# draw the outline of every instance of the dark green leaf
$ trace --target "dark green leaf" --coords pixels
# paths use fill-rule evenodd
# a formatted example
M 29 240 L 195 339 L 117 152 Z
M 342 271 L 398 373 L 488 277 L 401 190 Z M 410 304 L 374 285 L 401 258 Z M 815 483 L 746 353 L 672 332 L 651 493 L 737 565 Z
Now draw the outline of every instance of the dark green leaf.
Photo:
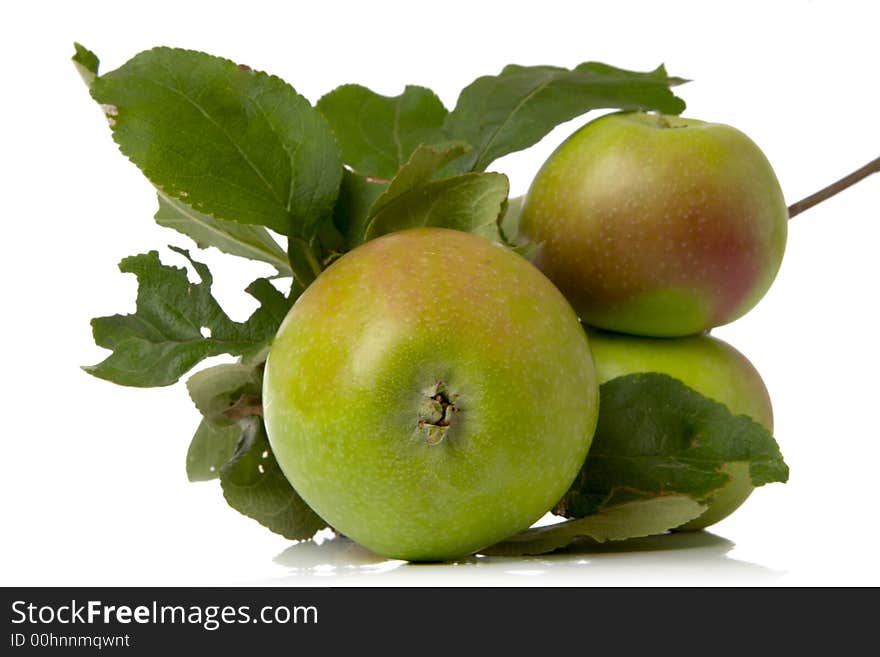
M 600 387 L 600 410 L 597 430 L 583 468 L 569 491 L 557 507 L 557 513 L 571 517 L 589 516 L 604 507 L 633 500 L 676 494 L 687 495 L 698 501 L 706 499 L 730 479 L 722 469 L 726 464 L 747 463 L 753 485 L 758 486 L 775 481 L 784 482 L 788 477 L 788 468 L 772 435 L 762 426 L 745 415 L 734 415 L 722 404 L 704 397 L 676 379 L 663 374 L 646 373 L 629 375 L 610 380 Z
M 367 229 L 367 240 L 395 231 L 410 228 L 428 226 L 449 228 L 477 234 L 496 241 L 500 240 L 498 229 L 498 219 L 508 193 L 508 179 L 503 174 L 485 173 L 472 173 L 434 181 L 415 188 L 386 205 L 376 214 Z
M 321 221 L 330 217 L 340 183 L 343 167 L 332 130 L 322 115 L 283 80 L 221 58 L 194 51 L 166 48 L 157 48 L 141 53 L 116 70 L 96 78 L 91 95 L 104 107 L 119 147 L 166 196 L 182 199 L 196 210 L 220 219 L 265 226 L 285 235 L 312 237 Z
M 387 182 L 379 182 L 351 171 L 345 170 L 339 196 L 333 218 L 334 225 L 342 236 L 344 250 L 350 250 L 363 243 L 371 206 L 387 187 Z
M 246 422 L 242 436 L 233 456 L 220 470 L 220 480 L 224 495 L 229 505 L 243 514 L 256 520 L 272 531 L 294 540 L 301 540 L 310 538 L 327 524 L 313 512 L 290 485 L 281 470 L 271 451 L 263 423 L 259 418 L 253 418 Z
M 74 44 L 75 52 L 72 59 L 77 70 L 87 87 L 91 87 L 98 73 L 99 63 L 98 57 L 91 51 L 80 44 L 75 42 Z
M 190 283 L 185 269 L 163 265 L 155 251 L 125 259 L 119 264 L 122 272 L 136 274 L 138 281 L 136 312 L 130 315 L 117 315 L 92 319 L 94 339 L 99 346 L 112 350 L 112 354 L 100 364 L 83 369 L 94 375 L 124 385 L 148 387 L 172 384 L 202 359 L 222 354 L 250 356 L 264 349 L 274 336 L 292 300 L 283 295 L 262 278 L 254 282 L 245 290 L 261 302 L 261 306 L 243 323 L 234 322 L 225 314 L 211 293 L 212 277 L 206 266 L 191 259 L 186 250 L 171 248 L 189 259 L 201 280 L 197 283 Z
M 416 86 L 407 86 L 401 95 L 394 97 L 382 96 L 362 86 L 350 84 L 339 87 L 320 99 L 317 106 L 330 123 L 339 141 L 344 161 L 359 174 L 384 179 L 392 178 L 420 144 L 430 144 L 443 141 L 443 124 L 447 111 L 437 96 L 428 89 Z
M 442 167 L 459 157 L 469 149 L 468 145 L 463 142 L 450 142 L 445 144 L 435 145 L 422 145 L 417 148 L 407 162 L 402 166 L 383 192 L 375 201 L 369 211 L 369 218 L 374 217 L 380 211 L 402 196 L 429 182 Z
M 186 464 L 187 477 L 191 482 L 212 480 L 219 477 L 221 467 L 231 458 L 242 435 L 242 429 L 238 423 L 228 422 L 224 424 L 216 424 L 203 419 L 199 425 L 191 442 L 187 453 Z
M 668 495 L 624 503 L 604 508 L 594 515 L 546 526 L 528 529 L 500 543 L 479 552 L 486 555 L 513 556 L 545 554 L 568 546 L 576 542 L 587 542 L 602 543 L 608 541 L 617 541 L 661 534 L 695 519 L 705 511 L 706 507 L 685 495 Z
M 680 79 L 668 77 L 663 65 L 651 72 L 635 72 L 591 62 L 582 64 L 572 70 L 547 66 L 506 66 L 499 75 L 480 77 L 462 91 L 454 110 L 448 114 L 446 121 L 447 138 L 465 140 L 473 146 L 473 150 L 455 162 L 456 169 L 482 171 L 495 159 L 535 144 L 556 126 L 591 110 L 605 108 L 628 110 L 657 110 L 664 113 L 679 114 L 686 105 L 670 91 L 669 87 L 685 81 Z
M 294 282 L 289 293 L 286 297 L 272 285 L 270 281 L 264 278 L 259 278 L 249 284 L 245 291 L 259 302 L 260 307 L 246 323 L 259 330 L 269 334 L 270 338 L 274 336 L 280 324 L 286 316 L 290 308 L 303 289 Z M 248 350 L 244 355 L 251 355 L 252 351 Z
M 285 252 L 264 227 L 217 219 L 207 214 L 198 212 L 181 201 L 158 193 L 159 208 L 154 217 L 159 225 L 173 229 L 193 239 L 199 248 L 205 249 L 212 246 L 225 253 L 264 262 L 274 266 L 280 275 L 288 276 L 292 274 Z

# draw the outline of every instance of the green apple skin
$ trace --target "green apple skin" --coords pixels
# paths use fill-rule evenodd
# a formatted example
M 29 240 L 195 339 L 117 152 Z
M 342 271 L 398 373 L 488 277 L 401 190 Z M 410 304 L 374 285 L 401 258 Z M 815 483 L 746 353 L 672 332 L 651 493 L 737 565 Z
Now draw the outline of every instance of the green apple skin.
M 779 269 L 786 243 L 788 212 L 778 180 L 764 154 L 745 134 L 729 126 L 673 116 L 638 113 L 615 113 L 593 120 L 565 141 L 545 163 L 528 190 L 521 217 L 521 232 L 538 246 L 533 262 L 563 291 L 585 324 L 623 333 L 659 337 L 691 335 L 730 322 L 748 312 L 767 292 Z
M 746 414 L 772 432 L 773 428 L 772 406 L 766 386 L 756 369 L 741 353 L 725 342 L 707 335 L 671 339 L 638 337 L 591 330 L 589 336 L 597 376 L 600 383 L 629 374 L 648 372 L 659 372 L 676 378 L 704 396 L 724 404 L 735 415 Z M 679 528 L 681 530 L 696 530 L 705 528 L 727 517 L 745 501 L 753 490 L 747 465 L 736 463 L 724 468 L 732 479 L 709 502 L 707 510 L 700 516 Z
M 368 242 L 338 259 L 301 295 L 282 324 L 270 350 L 264 378 L 264 416 L 272 450 L 288 480 L 309 505 L 334 528 L 381 556 L 415 561 L 443 561 L 467 555 L 525 529 L 552 507 L 571 485 L 586 456 L 597 421 L 598 390 L 587 338 L 568 302 L 549 280 L 522 257 L 481 237 L 447 229 L 427 228 L 397 232 Z

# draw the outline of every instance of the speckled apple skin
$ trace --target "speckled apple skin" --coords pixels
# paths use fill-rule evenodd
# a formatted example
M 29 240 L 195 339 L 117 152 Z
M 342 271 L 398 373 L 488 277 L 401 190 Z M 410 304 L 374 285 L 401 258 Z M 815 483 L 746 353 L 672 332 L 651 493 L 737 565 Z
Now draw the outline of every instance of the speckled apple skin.
M 530 526 L 559 500 L 578 473 L 591 442 L 597 418 L 598 392 L 588 341 L 570 305 L 547 278 L 520 256 L 488 240 L 461 232 L 430 228 L 399 232 L 370 241 L 336 261 L 301 295 L 284 321 L 272 345 L 264 377 L 264 413 L 270 443 L 283 472 L 305 501 L 334 528 L 382 556 L 418 561 L 448 560 L 472 553 Z M 441 381 L 458 409 L 442 442 L 430 445 L 417 427 L 426 392 Z
M 609 114 L 586 125 L 562 144 L 541 169 L 528 191 L 521 218 L 521 232 L 539 246 L 534 262 L 562 290 L 586 324 L 629 334 L 663 337 L 691 335 L 732 321 L 749 311 L 767 292 L 780 267 L 786 242 L 788 212 L 778 180 L 764 154 L 745 134 L 731 127 L 678 117 L 638 113 Z
M 590 330 L 589 337 L 599 384 L 630 373 L 659 372 L 676 378 L 704 396 L 725 404 L 734 415 L 745 414 L 772 432 L 773 428 L 772 406 L 768 391 L 760 375 L 746 357 L 730 345 L 716 338 L 708 336 L 696 336 L 673 339 L 647 338 Z M 753 490 L 747 464 L 735 463 L 725 467 L 725 471 L 732 479 L 709 500 L 707 510 L 700 516 L 679 528 L 683 530 L 699 530 L 716 523 L 731 514 L 748 498 Z

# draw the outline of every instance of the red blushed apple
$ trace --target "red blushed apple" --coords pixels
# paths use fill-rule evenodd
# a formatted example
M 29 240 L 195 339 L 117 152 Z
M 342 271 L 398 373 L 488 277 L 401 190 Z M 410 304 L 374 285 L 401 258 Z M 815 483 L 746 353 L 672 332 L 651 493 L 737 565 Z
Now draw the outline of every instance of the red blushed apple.
M 729 126 L 679 117 L 640 113 L 615 113 L 589 123 L 563 143 L 541 168 L 526 197 L 521 218 L 521 232 L 537 245 L 535 264 L 561 289 L 586 324 L 618 332 L 658 337 L 691 335 L 732 321 L 750 310 L 768 290 L 780 266 L 786 242 L 788 212 L 777 178 L 763 153 L 745 134 Z

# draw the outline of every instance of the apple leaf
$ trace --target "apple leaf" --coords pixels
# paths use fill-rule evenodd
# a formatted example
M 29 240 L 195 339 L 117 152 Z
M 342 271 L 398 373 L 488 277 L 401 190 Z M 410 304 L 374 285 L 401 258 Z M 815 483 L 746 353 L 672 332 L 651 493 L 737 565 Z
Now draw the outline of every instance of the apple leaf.
M 92 96 L 104 109 L 120 150 L 139 167 L 151 182 L 167 196 L 183 200 L 196 211 L 224 220 L 267 227 L 281 234 L 312 238 L 322 220 L 330 217 L 344 169 L 330 124 L 301 96 L 282 79 L 200 52 L 162 47 L 140 53 L 119 68 L 96 78 L 91 87 Z
M 384 191 L 387 187 L 387 182 L 377 181 L 349 170 L 345 170 L 336 207 L 334 211 L 333 220 L 334 225 L 342 237 L 342 242 L 344 250 L 350 250 L 363 243 L 368 222 L 370 218 L 370 210 L 376 200 Z
M 292 272 L 284 251 L 264 227 L 244 224 L 218 219 L 195 210 L 180 200 L 165 195 L 160 192 L 158 196 L 159 207 L 154 217 L 159 225 L 170 228 L 191 238 L 199 248 L 205 249 L 212 246 L 225 253 L 271 264 L 282 276 L 291 276 Z
M 538 142 L 555 127 L 588 111 L 603 108 L 626 110 L 653 110 L 676 115 L 685 109 L 685 103 L 670 91 L 670 87 L 686 81 L 668 76 L 663 65 L 650 72 L 630 71 L 588 61 L 571 70 L 552 66 L 506 66 L 499 75 L 480 77 L 462 91 L 455 107 L 447 116 L 445 123 L 446 138 L 467 141 L 474 149 L 454 163 L 456 171 L 484 171 L 490 163 L 502 156 L 528 147 Z
M 211 293 L 212 278 L 207 266 L 191 259 L 187 250 L 169 247 L 187 258 L 200 278 L 200 283 L 190 283 L 185 269 L 161 264 L 157 251 L 126 258 L 119 264 L 122 272 L 135 274 L 138 280 L 136 313 L 96 318 L 92 320 L 94 340 L 99 346 L 112 350 L 112 354 L 99 364 L 84 369 L 95 376 L 124 385 L 144 387 L 170 385 L 204 358 L 222 354 L 251 355 L 263 349 L 273 338 L 292 301 L 280 293 L 265 279 L 257 279 L 245 290 L 260 302 L 260 307 L 243 323 L 234 322 L 225 314 Z
M 401 95 L 394 97 L 382 96 L 360 85 L 350 84 L 339 87 L 322 97 L 315 106 L 326 117 L 338 139 L 345 163 L 361 175 L 383 179 L 392 178 L 420 144 L 431 144 L 444 141 L 443 126 L 447 111 L 440 100 L 431 90 L 417 86 L 407 86 Z
M 722 404 L 701 395 L 676 379 L 658 372 L 621 376 L 601 385 L 598 426 L 587 458 L 575 482 L 557 506 L 555 512 L 566 517 L 588 517 L 603 508 L 629 501 L 669 495 L 686 495 L 698 501 L 706 499 L 730 479 L 721 467 L 733 463 L 747 463 L 753 486 L 788 481 L 788 468 L 772 435 L 761 425 L 745 415 L 734 415 Z
M 267 278 L 257 278 L 245 288 L 245 292 L 258 301 L 260 306 L 242 326 L 247 330 L 253 331 L 259 335 L 268 334 L 270 339 L 258 345 L 258 349 L 248 349 L 242 354 L 245 359 L 253 358 L 257 354 L 271 341 L 281 323 L 285 318 L 290 308 L 303 289 L 302 287 L 293 282 L 287 296 L 283 295 Z
M 241 421 L 249 422 L 261 412 L 262 371 L 265 360 L 255 364 L 242 362 L 220 364 L 202 370 L 192 375 L 186 384 L 190 397 L 203 417 L 191 441 L 186 458 L 187 475 L 190 481 L 204 481 L 217 478 L 222 466 L 231 459 L 242 434 Z
M 238 362 L 221 364 L 207 368 L 193 374 L 187 381 L 186 385 L 191 399 L 206 421 L 216 423 L 228 423 L 229 421 L 224 414 L 244 396 L 259 398 L 261 394 L 262 372 L 262 364 L 256 365 Z
M 221 467 L 230 460 L 242 435 L 242 428 L 238 423 L 230 422 L 218 424 L 203 418 L 200 423 L 191 441 L 186 458 L 186 469 L 188 480 L 192 482 L 213 480 L 219 477 Z
M 589 516 L 540 527 L 531 528 L 488 548 L 481 550 L 480 554 L 500 556 L 513 556 L 545 554 L 567 547 L 576 542 L 590 542 L 599 543 L 651 536 L 664 533 L 696 518 L 706 510 L 705 506 L 685 495 L 666 495 L 606 507 Z
M 376 198 L 369 211 L 369 218 L 373 217 L 380 211 L 402 196 L 429 182 L 441 168 L 470 149 L 465 142 L 450 142 L 442 145 L 420 145 L 412 154 L 408 161 L 400 167 L 397 173 L 389 182 L 383 193 Z
M 232 457 L 220 469 L 220 481 L 224 496 L 230 506 L 245 515 L 258 521 L 272 531 L 292 540 L 302 540 L 310 538 L 318 531 L 327 525 L 302 499 L 291 486 L 281 470 L 271 450 L 261 418 L 252 417 L 244 423 L 241 438 Z
M 99 64 L 99 60 L 95 53 L 75 41 L 74 46 L 75 52 L 71 59 L 87 87 L 91 87 L 98 74 Z
M 370 223 L 379 212 L 418 188 L 427 184 L 441 168 L 467 151 L 469 146 L 462 142 L 448 142 L 443 144 L 419 145 L 389 182 L 378 182 L 351 171 L 345 173 L 334 218 L 335 225 L 343 236 L 343 242 L 346 249 L 354 248 L 373 236 L 384 234 L 383 232 L 369 233 Z
M 470 173 L 442 179 L 418 186 L 399 196 L 380 209 L 368 225 L 365 239 L 371 239 L 391 232 L 408 228 L 428 226 L 443 227 L 472 233 L 500 242 L 498 220 L 508 194 L 509 186 L 507 177 L 503 174 L 489 173 Z
M 190 395 L 203 417 L 188 449 L 186 464 L 189 481 L 205 481 L 219 477 L 225 497 L 230 506 L 288 538 L 299 539 L 308 538 L 325 525 L 295 492 L 281 472 L 268 443 L 261 417 L 261 395 L 263 362 L 252 364 L 239 362 L 214 366 L 196 373 L 186 382 Z

